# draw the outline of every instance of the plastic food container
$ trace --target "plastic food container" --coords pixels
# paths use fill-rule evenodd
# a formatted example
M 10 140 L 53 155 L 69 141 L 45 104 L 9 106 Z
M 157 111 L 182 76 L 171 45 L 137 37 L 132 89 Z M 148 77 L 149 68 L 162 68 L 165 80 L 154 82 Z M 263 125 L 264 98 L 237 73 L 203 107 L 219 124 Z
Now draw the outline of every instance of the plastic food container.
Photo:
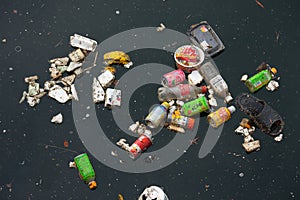
M 201 48 L 204 52 L 210 56 L 214 56 L 220 53 L 225 47 L 222 42 L 218 36 L 212 28 L 206 21 L 203 21 L 199 23 L 191 26 L 190 25 L 190 29 L 187 32 L 187 34 L 192 43 L 197 46 Z
M 205 57 L 204 53 L 200 48 L 193 45 L 185 45 L 180 47 L 175 51 L 174 58 L 176 62 L 177 67 L 188 73 L 192 72 L 191 71 L 199 69 L 200 66 L 203 62 Z

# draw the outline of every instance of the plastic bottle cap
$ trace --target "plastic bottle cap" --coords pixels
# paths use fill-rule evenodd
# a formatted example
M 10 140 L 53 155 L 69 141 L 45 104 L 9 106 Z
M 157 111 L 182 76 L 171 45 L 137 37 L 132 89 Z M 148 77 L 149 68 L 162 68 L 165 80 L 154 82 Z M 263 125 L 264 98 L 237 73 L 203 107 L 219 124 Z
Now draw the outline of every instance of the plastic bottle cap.
M 237 109 L 233 106 L 229 106 L 231 107 L 228 107 L 228 111 L 229 110 L 231 114 L 235 112 L 236 110 Z
M 207 87 L 206 86 L 202 86 L 201 89 L 202 89 L 202 93 L 206 93 L 207 91 Z
M 162 102 L 164 103 L 160 104 L 168 109 L 170 106 L 171 105 L 167 102 Z
M 225 97 L 225 102 L 228 103 L 233 100 L 232 96 L 230 95 L 229 95 Z
M 271 72 L 274 74 L 278 73 L 277 72 L 277 69 L 275 68 L 271 68 Z
M 88 183 L 89 188 L 92 190 L 96 188 L 97 187 L 97 183 L 94 181 L 92 181 Z

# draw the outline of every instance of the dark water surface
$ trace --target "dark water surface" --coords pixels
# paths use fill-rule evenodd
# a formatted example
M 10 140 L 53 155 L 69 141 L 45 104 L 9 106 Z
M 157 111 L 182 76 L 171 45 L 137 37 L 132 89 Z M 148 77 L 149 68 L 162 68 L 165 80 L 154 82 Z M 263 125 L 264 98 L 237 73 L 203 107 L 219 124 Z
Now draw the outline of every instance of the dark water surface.
M 123 194 L 125 200 L 135 200 L 146 186 L 154 184 L 161 185 L 172 200 L 229 199 L 300 199 L 299 188 L 299 148 L 300 138 L 297 124 L 300 120 L 299 111 L 299 44 L 300 34 L 299 17 L 299 2 L 295 0 L 283 1 L 261 1 L 266 8 L 259 7 L 254 0 L 230 1 L 205 0 L 199 1 L 158 0 L 146 1 L 123 1 L 119 0 L 109 1 L 0 1 L 0 39 L 6 39 L 6 43 L 0 43 L 1 74 L 0 79 L 1 102 L 0 127 L 0 149 L 2 154 L 0 160 L 0 199 L 39 199 L 80 199 L 97 199 L 110 200 L 117 199 L 117 193 Z M 53 148 L 44 149 L 44 143 L 63 147 L 63 140 L 69 140 L 69 148 L 78 152 L 87 151 L 78 136 L 72 116 L 71 101 L 63 105 L 45 96 L 35 108 L 30 108 L 26 103 L 18 104 L 22 91 L 27 89 L 27 85 L 23 82 L 24 77 L 35 74 L 40 77 L 39 84 L 49 79 L 48 66 L 48 59 L 65 55 L 72 50 L 68 44 L 70 35 L 77 33 L 90 36 L 100 42 L 113 35 L 126 30 L 139 27 L 158 26 L 162 21 L 168 28 L 184 33 L 190 25 L 206 19 L 213 27 L 225 44 L 226 50 L 214 59 L 234 96 L 247 91 L 239 79 L 243 73 L 253 74 L 257 65 L 264 61 L 277 66 L 281 78 L 279 91 L 271 93 L 263 89 L 254 95 L 265 100 L 282 115 L 285 121 L 284 140 L 280 143 L 276 143 L 268 136 L 257 130 L 254 137 L 260 139 L 262 147 L 260 151 L 247 155 L 241 147 L 242 137 L 233 133 L 240 119 L 245 115 L 238 111 L 224 127 L 221 137 L 212 152 L 203 159 L 198 159 L 198 152 L 204 135 L 199 131 L 200 143 L 190 147 L 184 155 L 171 165 L 158 171 L 142 174 L 133 174 L 117 171 L 106 166 L 90 156 L 97 174 L 98 189 L 92 192 L 80 181 L 75 170 L 68 169 L 68 163 L 76 154 Z M 133 108 L 132 117 L 138 121 L 147 113 L 150 105 L 157 103 L 156 94 L 156 86 L 144 86 L 135 92 L 131 104 Z M 130 55 L 136 66 L 150 62 L 164 63 L 175 67 L 171 53 L 154 50 L 133 51 Z M 64 113 L 64 122 L 60 125 L 50 124 L 51 117 L 58 112 Z M 174 133 L 167 132 L 157 143 L 157 149 L 168 143 Z M 111 125 L 110 120 L 106 118 L 102 123 L 106 123 L 106 127 L 111 130 L 111 139 L 117 128 Z M 10 192 L 7 186 L 10 182 L 12 187 Z M 207 126 L 203 119 L 203 127 Z M 278 32 L 280 37 L 275 39 Z

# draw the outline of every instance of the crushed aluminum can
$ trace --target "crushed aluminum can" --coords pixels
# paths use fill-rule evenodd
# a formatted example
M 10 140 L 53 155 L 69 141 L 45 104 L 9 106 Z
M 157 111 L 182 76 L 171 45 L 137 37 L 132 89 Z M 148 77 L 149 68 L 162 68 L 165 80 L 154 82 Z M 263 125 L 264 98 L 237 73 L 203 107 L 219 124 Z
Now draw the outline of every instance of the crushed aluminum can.
M 108 70 L 105 70 L 103 73 L 98 76 L 98 80 L 103 88 L 106 88 L 110 86 L 114 80 L 115 78 L 114 74 Z
M 74 84 L 73 84 L 70 86 L 71 90 L 71 94 L 73 99 L 77 101 L 79 101 L 78 95 Z
M 191 72 L 188 76 L 188 81 L 190 85 L 194 85 L 195 86 L 200 84 L 203 80 L 203 78 L 199 72 L 200 71 L 195 70 Z
M 117 106 L 121 106 L 121 90 L 114 89 L 108 88 L 107 88 L 106 92 L 105 105 L 103 106 L 108 107 Z
M 254 151 L 258 151 L 260 148 L 260 141 L 258 140 L 253 141 L 248 143 L 243 143 L 242 145 L 246 152 L 249 153 L 250 153 Z
M 99 103 L 105 100 L 105 92 L 102 87 L 98 80 L 95 77 L 93 80 L 92 90 L 93 88 L 93 102 L 95 103 Z
M 70 36 L 70 45 L 74 47 L 80 48 L 85 50 L 94 52 L 97 46 L 97 42 L 96 41 L 86 37 L 76 34 L 72 35 L 74 36 Z
M 69 54 L 69 58 L 74 62 L 78 62 L 84 59 L 85 58 L 85 54 L 83 53 L 81 49 L 78 49 L 74 51 Z
M 69 60 L 69 58 L 67 57 L 64 57 L 60 58 L 56 58 L 52 59 L 49 61 L 51 64 L 55 64 L 57 66 L 64 66 L 68 64 Z
M 277 81 L 271 80 L 266 87 L 267 90 L 269 91 L 273 91 L 278 89 L 279 87 L 279 83 Z
M 51 121 L 52 123 L 61 124 L 63 121 L 63 115 L 60 113 L 52 117 Z
M 76 62 L 70 62 L 70 63 L 67 69 L 67 72 L 71 72 L 78 68 L 82 66 L 82 63 Z
M 61 103 L 63 103 L 67 102 L 70 98 L 66 91 L 61 87 L 58 85 L 54 85 L 56 86 L 51 87 L 49 91 L 48 96 L 55 99 L 56 100 Z
M 240 80 L 243 82 L 247 81 L 248 77 L 248 75 L 246 74 L 242 76 Z

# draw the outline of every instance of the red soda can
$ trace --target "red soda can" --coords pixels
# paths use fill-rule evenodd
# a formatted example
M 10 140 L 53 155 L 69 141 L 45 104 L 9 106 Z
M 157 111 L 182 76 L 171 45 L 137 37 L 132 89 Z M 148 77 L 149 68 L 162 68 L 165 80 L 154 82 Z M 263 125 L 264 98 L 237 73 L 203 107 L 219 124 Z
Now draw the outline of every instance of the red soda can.
M 145 134 L 141 134 L 137 140 L 130 146 L 129 156 L 133 159 L 135 159 L 139 157 L 141 153 L 147 150 L 152 144 L 152 139 L 151 135 Z
M 175 70 L 163 75 L 161 82 L 163 86 L 168 87 L 173 87 L 181 83 L 185 80 L 186 80 L 185 75 L 185 73 L 180 69 L 176 69 L 178 70 Z

